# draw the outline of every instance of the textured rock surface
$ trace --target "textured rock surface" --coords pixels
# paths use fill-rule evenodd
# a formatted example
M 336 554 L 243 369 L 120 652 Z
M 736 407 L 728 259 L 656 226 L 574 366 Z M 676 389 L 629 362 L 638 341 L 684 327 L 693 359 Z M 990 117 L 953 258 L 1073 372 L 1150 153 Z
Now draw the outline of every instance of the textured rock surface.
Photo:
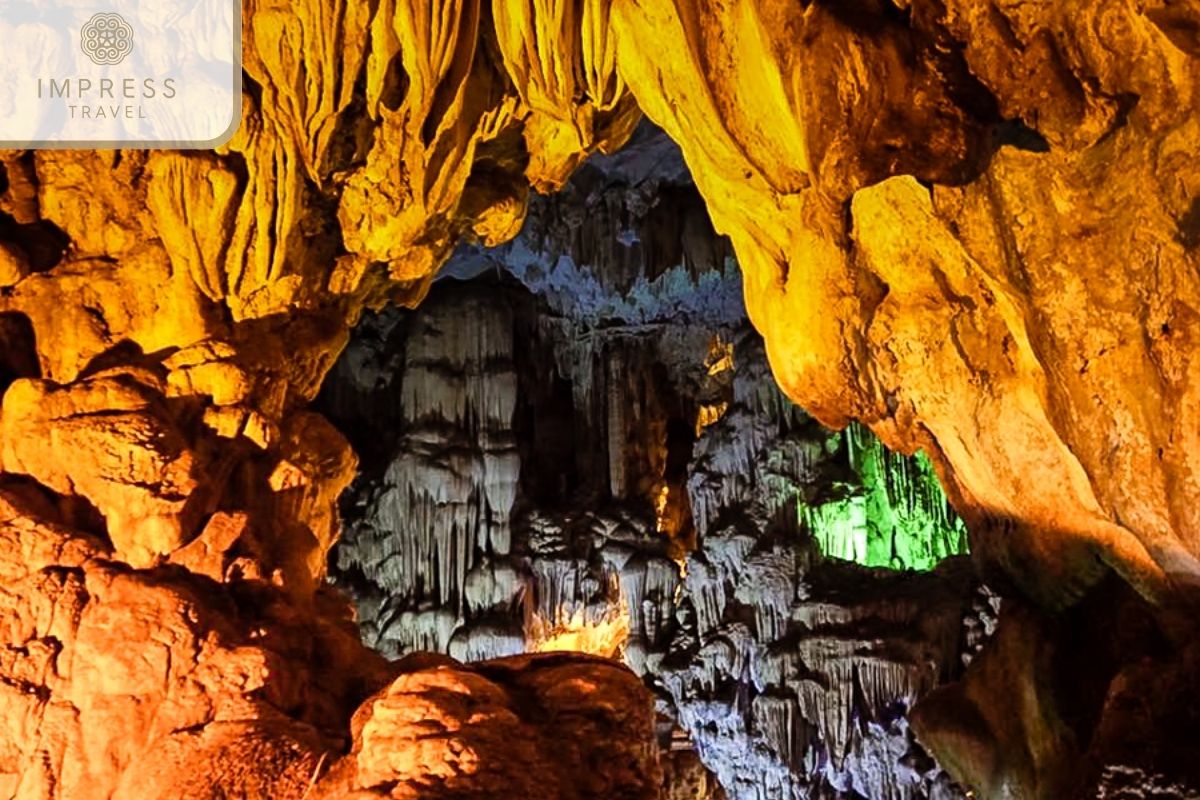
M 718 229 L 730 235 L 746 278 L 749 313 L 767 340 L 775 375 L 788 393 L 827 424 L 862 418 L 896 448 L 930 447 L 988 559 L 1007 566 L 1033 592 L 1061 601 L 1098 578 L 1097 555 L 1153 597 L 1196 580 L 1195 429 L 1193 422 L 1197 253 L 1192 232 L 1197 194 L 1197 57 L 1194 4 L 1113 2 L 1023 5 L 1006 3 L 700 4 L 653 0 L 614 6 L 620 71 L 647 113 L 680 143 Z M 691 57 L 663 58 L 664 39 Z
M 973 579 L 962 559 L 930 575 L 888 574 L 822 560 L 822 551 L 875 564 L 924 569 L 963 549 L 962 531 L 934 480 L 922 480 L 916 460 L 887 456 L 862 428 L 840 434 L 820 428 L 773 386 L 759 337 L 747 328 L 736 275 L 722 257 L 725 244 L 708 226 L 677 151 L 660 133 L 643 128 L 619 157 L 592 161 L 555 196 L 532 198 L 526 228 L 510 246 L 459 252 L 446 269 L 460 280 L 440 280 L 418 311 L 391 311 L 364 320 L 328 378 L 317 405 L 350 435 L 365 462 L 343 506 L 347 530 L 334 552 L 333 577 L 356 597 L 364 639 L 386 654 L 433 648 L 469 660 L 569 645 L 622 656 L 657 692 L 665 711 L 732 799 L 962 796 L 913 740 L 904 716 L 917 699 L 959 672 Z
M 65 525 L 42 491 L 27 484 L 0 489 L 0 575 L 5 609 L 0 794 L 13 797 L 129 798 L 304 797 L 494 797 L 521 786 L 522 797 L 544 798 L 656 797 L 661 777 L 655 761 L 652 706 L 637 678 L 611 662 L 559 655 L 463 667 L 447 658 L 391 664 L 363 649 L 349 620 L 330 613 L 299 613 L 278 589 L 244 582 L 227 588 L 174 566 L 136 572 L 111 559 L 105 544 Z M 587 781 L 575 779 L 594 758 L 613 764 Z M 346 709 L 360 708 L 347 726 Z
M 1142 599 L 1111 578 L 1065 614 L 1050 615 L 1019 603 L 1007 602 L 994 636 L 973 662 L 962 682 L 935 690 L 916 710 L 912 722 L 922 742 L 983 796 L 1194 798 L 1200 779 L 1194 757 L 1200 711 L 1193 700 L 1199 675 L 1195 642 L 1171 643 L 1174 633 Z M 1019 702 L 998 704 L 996 697 L 1019 698 Z
M 974 557 L 989 577 L 1055 614 L 1074 602 L 1102 618 L 1114 609 L 1088 603 L 1114 570 L 1147 600 L 1161 646 L 1114 649 L 1121 668 L 1103 675 L 1118 713 L 1079 739 L 1111 792 L 1141 774 L 1165 787 L 1183 779 L 1119 744 L 1120 719 L 1139 717 L 1138 730 L 1173 730 L 1170 687 L 1186 687 L 1198 561 L 1196 316 L 1200 215 L 1197 6 L 1189 0 L 1034 3 L 912 0 L 790 3 L 671 0 L 246 2 L 244 125 L 220 152 L 8 152 L 0 155 L 0 465 L 5 482 L 39 494 L 46 513 L 19 510 L 15 524 L 50 536 L 36 519 L 60 524 L 73 548 L 90 535 L 119 575 L 147 576 L 168 562 L 282 595 L 281 606 L 318 621 L 327 550 L 337 533 L 336 496 L 352 477 L 355 462 L 343 437 L 305 410 L 364 305 L 415 304 L 462 235 L 494 244 L 517 233 L 532 185 L 556 189 L 592 150 L 615 150 L 632 132 L 641 109 L 680 144 L 718 230 L 728 234 L 745 278 L 746 302 L 782 388 L 823 423 L 859 418 L 899 450 L 927 449 L 972 532 Z M 56 757 L 16 756 L 36 798 L 114 760 L 108 750 L 144 742 L 119 730 Z M 1039 777 L 1076 769 L 1071 747 L 1042 747 L 1029 727 L 978 740 L 995 760 L 1022 749 L 1045 758 L 1015 778 L 1018 796 L 1055 797 Z M 14 631 L 0 674 L 13 686 L 40 650 Z M 2 744 L 23 755 L 70 725 L 31 722 Z M 1165 663 L 1164 696 L 1134 703 L 1143 656 Z M 975 695 L 1002 706 L 1012 687 L 980 668 Z M 63 668 L 63 687 L 87 707 L 99 682 Z M 289 738 L 251 733 L 244 752 L 285 752 Z M 607 463 L 607 478 L 621 487 L 641 453 Z M 147 612 L 146 631 L 169 630 L 173 603 Z M 300 672 L 313 666 L 308 651 L 289 657 Z M 132 613 L 138 603 L 126 597 L 113 612 Z M 204 705 L 174 710 L 195 720 Z
M 648 700 L 633 677 L 605 663 L 505 669 L 488 678 L 447 667 L 423 684 L 385 686 L 394 673 L 343 629 L 345 611 L 322 590 L 328 549 L 339 533 L 336 500 L 354 473 L 356 460 L 342 435 L 306 408 L 364 304 L 414 303 L 461 235 L 505 239 L 520 225 L 528 181 L 551 187 L 596 147 L 619 145 L 640 115 L 615 73 L 602 3 L 561 18 L 539 14 L 542 35 L 533 51 L 524 48 L 525 14 L 496 12 L 477 0 L 429 3 L 244 4 L 245 86 L 243 125 L 232 143 L 216 152 L 7 152 L 0 155 L 0 478 L 46 507 L 45 516 L 19 505 L 4 518 L 14 566 L 41 547 L 49 555 L 5 581 L 3 683 L 12 697 L 2 742 L 7 794 L 23 797 L 420 796 L 647 797 L 658 794 Z M 392 707 L 438 704 L 439 682 L 466 698 L 439 717 L 451 735 L 388 760 L 391 745 L 421 738 Z M 519 741 L 557 741 L 560 750 L 527 744 L 524 762 L 494 774 Z M 593 756 L 622 765 L 577 785 L 574 777 Z M 468 710 L 474 693 L 487 700 L 492 716 L 474 720 Z M 463 758 L 471 743 L 486 744 L 473 771 Z M 386 695 L 363 705 L 352 732 L 350 716 L 377 689 Z M 566 777 L 529 785 L 530 775 Z
M 662 778 L 656 763 L 652 707 L 645 702 L 644 690 L 627 671 L 609 661 L 578 656 L 547 655 L 489 662 L 467 669 L 453 662 L 404 674 L 364 703 L 351 722 L 355 741 L 349 755 L 333 767 L 317 788 L 317 797 L 457 798 L 461 797 L 500 798 L 515 796 L 535 798 L 657 798 Z

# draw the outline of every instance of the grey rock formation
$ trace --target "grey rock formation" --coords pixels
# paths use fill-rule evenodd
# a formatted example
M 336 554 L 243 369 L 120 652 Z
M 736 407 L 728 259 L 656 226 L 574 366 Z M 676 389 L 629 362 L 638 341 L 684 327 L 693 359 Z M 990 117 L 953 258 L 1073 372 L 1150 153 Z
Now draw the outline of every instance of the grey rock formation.
M 836 548 L 898 567 L 926 565 L 963 549 L 966 534 L 919 463 L 885 453 L 865 431 L 826 431 L 783 397 L 771 379 L 762 343 L 745 318 L 738 274 L 725 241 L 714 233 L 673 144 L 647 127 L 617 156 L 592 159 L 556 197 L 534 199 L 524 234 L 499 249 L 463 248 L 417 312 L 390 310 L 366 318 L 327 381 L 320 404 L 364 457 L 360 474 L 343 505 L 347 529 L 333 556 L 331 575 L 355 595 L 364 640 L 389 656 L 426 648 L 470 660 L 522 652 L 565 632 L 574 646 L 619 647 L 626 662 L 660 693 L 661 705 L 734 800 L 816 797 L 917 798 L 959 796 L 909 733 L 905 713 L 923 693 L 955 676 L 992 619 L 971 608 L 977 590 L 968 565 L 953 557 L 931 572 L 888 572 L 826 558 L 821 549 Z

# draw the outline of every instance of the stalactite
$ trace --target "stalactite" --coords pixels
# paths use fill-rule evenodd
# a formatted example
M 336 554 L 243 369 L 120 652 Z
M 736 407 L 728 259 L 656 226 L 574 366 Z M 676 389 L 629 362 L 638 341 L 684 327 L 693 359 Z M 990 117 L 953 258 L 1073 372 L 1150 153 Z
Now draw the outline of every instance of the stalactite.
M 461 661 L 468 662 L 521 654 L 526 652 L 526 636 L 524 628 L 518 625 L 508 625 L 504 626 L 486 623 L 458 627 L 444 650 L 452 657 Z
M 679 577 L 677 566 L 667 558 L 636 555 L 620 573 L 621 592 L 628 602 L 631 629 L 642 636 L 652 647 L 664 644 L 662 637 L 674 615 L 674 606 Z
M 468 575 L 483 557 L 507 555 L 511 546 L 510 518 L 521 464 L 512 433 L 516 388 L 513 367 L 512 318 L 506 309 L 479 300 L 470 304 L 465 325 L 458 309 L 432 310 L 420 318 L 421 332 L 407 338 L 397 396 L 392 400 L 401 430 L 400 455 L 387 466 L 381 485 L 370 497 L 362 528 L 337 552 L 340 568 L 368 571 L 380 587 L 417 607 L 429 602 L 458 611 L 462 606 Z
M 343 549 L 371 553 L 360 564 L 383 563 L 381 587 L 409 586 L 389 608 L 415 610 L 451 584 L 463 601 L 423 637 L 462 657 L 479 658 L 513 652 L 522 629 L 526 648 L 583 646 L 611 651 L 619 637 L 625 662 L 661 688 L 663 702 L 735 799 L 798 800 L 881 771 L 879 784 L 903 800 L 921 797 L 897 763 L 869 764 L 870 752 L 908 752 L 916 746 L 890 716 L 958 668 L 963 576 L 914 576 L 918 604 L 904 583 L 877 597 L 867 587 L 889 574 L 836 573 L 843 565 L 823 559 L 805 529 L 826 530 L 848 512 L 826 499 L 840 495 L 858 519 L 840 535 L 867 557 L 870 502 L 882 503 L 897 519 L 932 508 L 910 460 L 892 457 L 869 435 L 825 431 L 785 397 L 773 381 L 761 341 L 727 302 L 740 291 L 737 279 L 673 267 L 653 278 L 600 272 L 564 253 L 610 253 L 580 240 L 601 235 L 582 222 L 555 228 L 541 199 L 533 201 L 533 229 L 508 248 L 467 254 L 448 267 L 454 277 L 493 282 L 497 269 L 536 293 L 516 322 L 523 336 L 513 348 L 510 323 L 485 318 L 475 325 L 488 339 L 469 331 L 442 336 L 437 323 L 449 293 L 436 292 L 402 338 L 404 378 L 426 386 L 402 386 L 400 419 L 423 413 L 395 445 L 380 485 L 362 488 L 369 523 L 350 535 Z M 505 424 L 541 426 L 543 409 L 521 405 L 545 397 L 569 398 L 552 430 L 593 446 L 569 495 L 557 495 L 532 482 L 557 479 L 565 452 L 556 448 L 550 461 Z M 685 490 L 696 545 L 690 554 L 674 550 L 663 516 Z M 598 193 L 594 227 L 617 236 L 616 216 L 629 213 L 628 198 Z M 387 532 L 402 524 L 421 530 L 439 512 L 440 533 L 398 542 Z M 707 404 L 724 408 L 692 439 L 694 415 Z M 668 454 L 669 415 L 686 438 Z M 444 574 L 434 587 L 420 582 L 436 569 Z M 918 784 L 937 772 L 920 769 Z
M 761 694 L 753 699 L 751 714 L 754 728 L 781 762 L 793 770 L 797 770 L 808 744 L 804 739 L 804 730 L 796 698 Z
M 799 520 L 818 540 L 825 555 L 870 566 L 927 570 L 946 557 L 967 552 L 966 527 L 950 507 L 928 458 L 922 453 L 909 457 L 889 451 L 865 428 L 853 423 L 844 434 L 849 466 L 858 479 L 862 490 L 818 504 L 800 504 Z
M 605 361 L 606 369 L 605 380 L 606 390 L 605 407 L 608 413 L 606 421 L 609 480 L 610 490 L 614 498 L 625 498 L 627 491 L 625 438 L 627 434 L 625 414 L 626 408 L 626 395 L 628 388 L 627 376 L 618 350 Z
M 375 628 L 372 639 L 380 651 L 391 656 L 421 651 L 448 652 L 452 637 L 459 623 L 459 616 L 448 608 L 431 608 L 418 611 L 404 609 L 392 615 L 385 608 L 374 623 L 369 623 Z

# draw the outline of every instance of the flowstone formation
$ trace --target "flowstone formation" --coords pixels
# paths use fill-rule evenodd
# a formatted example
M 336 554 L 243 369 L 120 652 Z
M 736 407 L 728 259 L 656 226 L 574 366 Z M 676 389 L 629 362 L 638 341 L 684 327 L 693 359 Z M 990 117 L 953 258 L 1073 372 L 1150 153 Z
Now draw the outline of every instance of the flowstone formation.
M 479 2 L 282 4 L 243 2 L 244 77 L 243 122 L 233 141 L 215 152 L 4 152 L 0 158 L 0 484 L 5 558 L 16 565 L 5 579 L 0 667 L 5 702 L 0 793 L 23 798 L 374 797 L 659 797 L 661 787 L 649 697 L 636 678 L 617 665 L 561 656 L 467 668 L 448 662 L 389 665 L 366 650 L 348 626 L 348 603 L 323 587 L 328 550 L 340 532 L 336 501 L 354 473 L 356 459 L 341 433 L 306 408 L 364 306 L 420 301 L 434 272 L 463 234 L 502 240 L 518 228 L 529 181 L 550 187 L 590 151 L 619 145 L 640 116 L 611 64 L 612 42 L 603 35 L 577 42 L 584 23 L 597 30 L 596 7 L 525 49 L 523 12 L 497 13 Z M 541 70 L 539 58 L 561 48 L 571 75 Z
M 921 739 L 957 778 L 984 796 L 1043 798 L 1127 793 L 1133 785 L 1186 797 L 1196 786 L 1196 616 L 1200 507 L 1196 501 L 1200 232 L 1200 11 L 1193 0 L 1014 3 L 1003 0 L 868 0 L 779 3 L 765 0 L 398 0 L 289 3 L 245 1 L 243 124 L 231 143 L 213 152 L 6 152 L 0 155 L 0 478 L 17 581 L 30 580 L 0 611 L 6 638 L 0 674 L 15 706 L 2 740 L 13 794 L 115 797 L 133 761 L 157 752 L 159 734 L 182 748 L 178 764 L 206 764 L 209 729 L 229 721 L 255 728 L 246 750 L 219 748 L 231 769 L 186 769 L 204 780 L 287 781 L 318 749 L 291 749 L 296 725 L 316 725 L 339 742 L 306 779 L 316 785 L 409 739 L 375 732 L 404 718 L 359 707 L 387 687 L 353 677 L 374 662 L 350 636 L 325 644 L 302 630 L 340 627 L 344 604 L 323 587 L 329 549 L 340 533 L 336 500 L 356 471 L 345 436 L 308 407 L 365 307 L 416 306 L 461 238 L 497 245 L 519 232 L 532 187 L 551 193 L 595 151 L 616 152 L 645 114 L 679 144 L 716 230 L 730 237 L 749 311 L 780 387 L 817 420 L 837 428 L 856 418 L 896 452 L 924 451 L 971 534 L 971 559 L 1004 599 L 1005 619 L 958 685 L 939 687 L 911 717 Z M 121 710 L 128 699 L 147 711 L 177 672 L 227 648 L 265 660 L 280 692 L 257 687 L 252 668 L 243 689 L 186 690 L 146 717 Z M 630 797 L 659 791 L 652 757 L 613 705 L 613 734 L 588 734 L 594 746 L 629 745 Z M 93 602 L 135 616 L 145 636 L 79 640 L 72 632 Z M 208 642 L 176 656 L 136 658 L 130 670 L 86 669 L 135 642 L 157 654 L 161 641 Z M 403 759 L 372 775 L 367 796 L 403 796 L 425 780 Z M 607 479 L 636 492 L 637 464 L 654 462 L 631 442 L 608 448 Z M 345 646 L 347 668 L 308 693 L 301 679 Z M 217 796 L 234 784 L 193 791 L 173 781 L 140 796 Z M 501 437 L 463 458 L 503 466 L 510 447 Z M 210 693 L 254 700 L 227 714 Z M 112 575 L 152 590 L 102 591 Z M 487 503 L 503 509 L 508 490 L 500 479 Z M 502 793 L 507 771 L 478 791 Z M 244 644 L 277 636 L 307 645 Z M 682 508 L 667 479 L 666 512 Z M 467 695 L 491 691 L 464 677 Z M 632 430 L 636 416 L 605 427 Z M 575 791 L 547 780 L 546 793 Z
M 876 438 L 859 426 L 853 424 L 846 429 L 846 446 L 849 465 L 861 482 L 862 490 L 847 497 L 833 497 L 818 505 L 805 505 L 801 510 L 802 520 L 815 535 L 823 554 L 868 566 L 928 571 L 946 557 L 967 551 L 967 532 L 965 526 L 949 505 L 929 459 L 920 450 L 910 458 L 887 450 Z
M 771 379 L 759 337 L 747 326 L 736 267 L 709 223 L 676 149 L 660 132 L 645 126 L 618 156 L 591 159 L 557 195 L 532 199 L 525 229 L 511 244 L 489 249 L 463 248 L 416 312 L 390 311 L 364 319 L 327 379 L 317 406 L 348 435 L 364 462 L 343 503 L 345 533 L 331 556 L 332 577 L 356 598 L 364 641 L 390 656 L 431 648 L 467 661 L 563 647 L 619 656 L 655 690 L 666 719 L 681 730 L 732 800 L 817 797 L 946 798 L 963 796 L 913 740 L 905 716 L 920 696 L 961 673 L 975 580 L 961 557 L 926 576 L 912 572 L 965 552 L 965 532 L 924 462 L 887 453 L 863 428 L 840 434 L 820 427 L 781 394 Z M 838 563 L 835 556 L 895 568 L 895 574 Z
M 1111 566 L 1149 597 L 1161 600 L 1196 583 L 1195 432 L 1188 410 L 1194 402 L 1196 247 L 1197 54 L 1194 4 L 1065 3 L 1032 7 L 1005 3 L 703 4 L 690 10 L 673 0 L 614 4 L 619 69 L 648 115 L 680 143 L 718 229 L 730 236 L 746 278 L 749 314 L 767 340 L 774 371 L 785 391 L 827 424 L 861 418 L 895 448 L 923 447 L 936 459 L 988 562 L 1004 565 L 1036 596 L 1061 603 L 1081 594 Z M 663 57 L 662 41 L 675 42 L 680 58 Z

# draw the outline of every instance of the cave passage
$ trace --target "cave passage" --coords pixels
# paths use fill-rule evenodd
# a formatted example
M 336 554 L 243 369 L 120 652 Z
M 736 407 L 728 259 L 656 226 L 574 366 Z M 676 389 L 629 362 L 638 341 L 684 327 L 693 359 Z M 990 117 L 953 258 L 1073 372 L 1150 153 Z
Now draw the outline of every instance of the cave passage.
M 966 527 L 950 508 L 928 458 L 891 453 L 863 426 L 831 432 L 780 393 L 743 306 L 740 273 L 726 241 L 715 233 L 673 143 L 647 124 L 624 151 L 588 161 L 560 194 L 534 198 L 522 233 L 508 245 L 461 247 L 419 308 L 367 314 L 326 380 L 317 406 L 344 431 L 362 457 L 360 472 L 341 503 L 345 534 L 330 556 L 330 578 L 355 596 L 363 639 L 388 657 L 432 649 L 468 661 L 546 650 L 573 650 L 622 659 L 655 691 L 668 724 L 735 798 L 773 797 L 872 780 L 861 792 L 950 789 L 943 773 L 910 737 L 904 714 L 915 698 L 960 669 L 973 581 L 960 558 L 967 550 Z M 924 766 L 906 773 L 902 755 Z M 922 660 L 936 652 L 935 672 Z

